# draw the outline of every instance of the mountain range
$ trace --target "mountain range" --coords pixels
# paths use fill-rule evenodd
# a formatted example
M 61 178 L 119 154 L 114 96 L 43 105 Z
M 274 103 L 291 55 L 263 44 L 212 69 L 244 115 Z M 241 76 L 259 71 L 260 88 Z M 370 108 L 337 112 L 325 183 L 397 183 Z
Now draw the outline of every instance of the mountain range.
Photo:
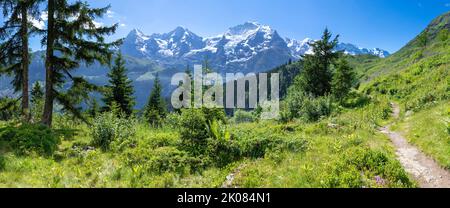
M 246 22 L 246 23 L 230 28 L 224 33 L 217 36 L 204 38 L 197 35 L 186 28 L 182 27 L 178 27 L 174 30 L 168 33 L 147 35 L 137 29 L 132 30 L 126 38 L 120 50 L 125 54 L 142 59 L 152 60 L 165 68 L 170 67 L 185 66 L 188 64 L 201 64 L 207 60 L 211 68 L 220 72 L 259 72 L 266 71 L 285 63 L 290 60 L 300 59 L 303 54 L 312 53 L 310 44 L 315 40 L 308 38 L 300 41 L 288 38 L 282 38 L 277 31 L 273 29 L 269 26 L 260 24 L 256 22 Z M 340 43 L 335 49 L 351 55 L 371 54 L 383 58 L 389 56 L 389 52 L 378 48 L 370 49 L 357 47 L 356 45 L 347 43 Z
M 241 72 L 245 74 L 251 72 L 265 72 L 293 60 L 300 59 L 302 55 L 312 52 L 310 45 L 315 40 L 308 38 L 300 41 L 280 36 L 278 32 L 269 26 L 253 22 L 246 23 L 230 28 L 224 33 L 213 37 L 201 37 L 188 29 L 183 27 L 178 27 L 169 33 L 148 35 L 137 29 L 132 30 L 125 39 L 120 49 L 127 62 L 128 76 L 133 82 L 137 104 L 136 108 L 141 108 L 145 103 L 153 85 L 154 76 L 158 73 L 164 88 L 164 94 L 168 96 L 175 86 L 170 86 L 171 77 L 176 73 L 185 71 L 188 65 L 191 69 L 194 64 L 207 64 L 210 69 L 223 74 Z M 91 66 L 78 68 L 72 75 L 77 76 L 82 76 L 94 84 L 103 85 L 107 83 L 107 75 L 109 68 L 95 64 Z M 377 48 L 373 49 L 359 48 L 353 44 L 341 43 L 335 49 L 351 55 L 369 54 L 384 58 L 390 55 L 387 51 Z M 30 83 L 44 80 L 44 54 L 41 50 L 34 53 L 30 68 Z M 3 77 L 0 86 L 0 96 L 13 94 L 8 79 Z

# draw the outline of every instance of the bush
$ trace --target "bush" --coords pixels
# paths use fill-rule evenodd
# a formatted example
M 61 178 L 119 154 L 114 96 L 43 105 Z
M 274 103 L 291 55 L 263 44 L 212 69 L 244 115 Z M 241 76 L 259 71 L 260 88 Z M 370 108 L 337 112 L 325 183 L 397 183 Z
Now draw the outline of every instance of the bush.
M 330 115 L 332 110 L 332 105 L 331 98 L 326 96 L 327 97 L 321 97 L 317 98 L 307 97 L 301 107 L 299 113 L 301 117 L 305 120 L 309 122 L 314 122 L 319 120 L 324 117 L 326 117 Z
M 207 138 L 209 138 L 207 121 L 203 112 L 199 109 L 183 109 L 182 112 L 179 127 L 180 134 L 182 142 L 182 148 L 186 150 L 194 155 L 201 155 L 205 153 L 207 142 Z
M 177 146 L 180 144 L 180 140 L 179 135 L 175 132 L 167 131 L 163 131 L 165 132 L 156 132 L 149 135 L 148 134 L 146 140 L 141 140 L 139 144 L 141 146 L 145 146 L 149 148 L 156 148 L 170 146 Z
M 142 148 L 138 148 L 127 150 L 124 155 L 124 161 L 126 161 L 126 164 L 132 167 L 140 167 L 144 169 L 148 172 L 160 175 L 167 172 L 173 172 L 181 174 L 189 173 L 191 171 L 198 170 L 202 165 L 202 160 L 191 157 L 185 152 L 179 150 L 174 147 L 162 147 L 151 150 Z
M 230 132 L 227 130 L 226 126 L 220 122 L 214 121 L 210 125 L 210 132 L 211 138 L 207 142 L 208 146 L 207 150 L 207 154 L 211 160 L 215 165 L 219 167 L 223 167 L 239 159 L 241 155 L 241 151 L 238 143 L 234 139 Z
M 164 125 L 170 128 L 177 129 L 179 126 L 181 119 L 181 115 L 177 113 L 171 113 L 167 115 L 164 121 Z
M 15 152 L 16 154 L 21 155 L 28 155 L 34 152 L 41 155 L 48 156 L 52 155 L 57 149 L 60 142 L 60 136 L 49 128 L 45 126 L 41 125 L 25 124 L 18 127 L 7 127 L 0 129 L 0 140 L 7 142 Z
M 304 120 L 309 122 L 313 122 L 317 121 L 323 117 L 326 117 L 330 115 L 332 111 L 332 101 L 330 96 L 326 96 L 315 98 L 311 96 L 306 95 L 302 92 L 291 92 L 286 100 L 286 104 L 287 112 L 283 113 L 282 118 L 283 121 L 290 120 L 297 118 L 300 118 Z
M 300 116 L 300 109 L 301 109 L 304 102 L 305 97 L 306 97 L 303 92 L 298 91 L 294 90 L 291 90 L 286 99 L 285 105 L 286 103 L 286 109 L 285 113 L 283 113 L 282 117 L 284 121 L 289 120 L 291 120 L 295 118 L 299 118 Z
M 156 128 L 160 128 L 162 125 L 164 121 L 164 119 L 161 114 L 158 110 L 148 110 L 145 116 L 147 120 L 150 124 L 151 127 Z
M 136 132 L 135 125 L 136 127 L 136 121 L 133 119 L 127 119 L 118 117 L 113 113 L 109 112 L 101 115 L 96 118 L 95 119 L 91 129 L 91 133 L 92 139 L 91 143 L 93 146 L 101 148 L 103 151 L 110 150 L 112 146 L 116 150 L 122 151 L 125 147 L 135 146 L 136 142 L 134 137 Z
M 407 174 L 398 162 L 389 158 L 386 154 L 366 148 L 356 147 L 358 148 L 351 148 L 345 151 L 339 159 L 331 164 L 332 168 L 330 174 L 325 179 L 327 187 L 339 187 L 346 186 L 356 188 L 360 188 L 365 185 L 363 177 L 370 179 L 372 182 L 371 186 L 386 187 L 394 187 L 401 186 L 412 187 L 413 183 L 409 179 Z M 387 183 L 391 181 L 391 184 Z
M 253 113 L 252 112 L 248 112 L 243 110 L 237 110 L 234 115 L 233 120 L 234 122 L 238 124 L 242 123 L 246 123 L 253 122 L 257 121 L 257 119 Z
M 3 171 L 4 170 L 6 165 L 6 161 L 3 155 L 0 155 L 0 171 Z
M 213 121 L 219 121 L 224 123 L 228 122 L 227 121 L 226 115 L 224 109 L 220 108 L 202 108 L 201 110 L 206 118 L 207 124 L 211 123 Z
M 370 97 L 364 94 L 362 94 L 356 91 L 352 91 L 348 96 L 343 103 L 342 102 L 343 107 L 350 108 L 355 108 L 362 107 L 370 103 L 371 100 Z
M 265 156 L 267 152 L 273 151 L 277 151 L 281 153 L 281 152 L 286 151 L 297 153 L 303 152 L 307 149 L 308 145 L 307 141 L 303 139 L 297 138 L 289 138 L 289 139 L 278 136 L 271 136 L 265 137 L 256 137 L 248 140 L 242 141 L 240 145 L 241 147 L 242 155 L 247 157 L 256 158 L 261 158 Z

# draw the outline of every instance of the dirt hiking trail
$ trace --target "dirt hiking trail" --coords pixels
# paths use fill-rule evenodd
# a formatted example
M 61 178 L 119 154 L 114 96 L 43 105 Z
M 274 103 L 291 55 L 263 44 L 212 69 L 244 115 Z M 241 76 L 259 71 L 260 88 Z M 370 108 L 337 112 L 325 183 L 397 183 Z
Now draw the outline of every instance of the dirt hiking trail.
M 441 167 L 431 158 L 427 156 L 414 146 L 408 143 L 407 139 L 403 137 L 400 133 L 396 132 L 390 130 L 392 124 L 389 125 L 381 128 L 380 127 L 380 131 L 388 136 L 392 141 L 394 145 L 396 150 L 396 154 L 398 159 L 404 168 L 418 183 L 419 187 L 424 188 L 450 188 L 450 172 L 449 172 Z M 398 119 L 400 114 L 400 109 L 398 105 L 394 103 L 391 103 L 393 110 L 393 115 L 395 119 Z

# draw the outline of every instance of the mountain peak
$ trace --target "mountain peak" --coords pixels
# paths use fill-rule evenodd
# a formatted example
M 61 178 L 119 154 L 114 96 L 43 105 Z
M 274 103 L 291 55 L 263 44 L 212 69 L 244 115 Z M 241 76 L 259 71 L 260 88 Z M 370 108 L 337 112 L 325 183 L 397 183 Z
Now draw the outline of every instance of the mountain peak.
M 127 38 L 135 39 L 148 40 L 149 38 L 149 36 L 145 35 L 141 30 L 137 29 L 133 29 L 128 35 Z
M 186 32 L 190 32 L 186 27 L 182 26 L 177 26 L 172 32 L 178 33 L 178 32 L 182 33 Z
M 144 33 L 140 30 L 136 28 L 132 30 L 131 29 L 130 34 L 140 35 L 144 35 Z
M 248 21 L 244 23 L 230 28 L 229 29 L 227 33 L 231 35 L 241 35 L 249 32 L 254 31 L 264 30 L 264 32 L 273 32 L 273 30 L 269 27 L 271 26 L 264 25 L 257 22 L 252 21 Z

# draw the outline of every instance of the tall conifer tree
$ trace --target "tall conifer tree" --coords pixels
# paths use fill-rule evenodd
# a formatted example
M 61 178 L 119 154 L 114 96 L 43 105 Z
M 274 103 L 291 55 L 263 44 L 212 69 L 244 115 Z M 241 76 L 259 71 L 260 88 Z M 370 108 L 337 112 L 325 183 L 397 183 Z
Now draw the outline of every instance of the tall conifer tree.
M 153 89 L 151 93 L 147 104 L 144 111 L 144 116 L 145 118 L 150 124 L 151 125 L 155 127 L 159 127 L 161 125 L 162 119 L 166 117 L 167 112 L 166 105 L 162 95 L 162 87 L 159 78 L 158 73 L 155 78 Z
M 347 61 L 343 58 L 341 58 L 335 65 L 335 71 L 333 76 L 332 87 L 332 93 L 335 98 L 339 101 L 342 102 L 342 101 L 348 94 L 353 86 L 355 80 L 355 76 L 353 70 L 349 65 Z
M 105 36 L 114 33 L 118 25 L 116 24 L 110 27 L 106 26 L 99 26 L 95 21 L 96 18 L 100 18 L 107 12 L 110 7 L 98 8 L 91 8 L 89 4 L 85 2 L 78 1 L 71 3 L 67 0 L 48 0 L 48 24 L 45 37 L 42 42 L 46 44 L 46 61 L 45 65 L 46 71 L 45 98 L 44 111 L 42 117 L 42 123 L 50 127 L 52 123 L 53 106 L 55 99 L 67 110 L 79 117 L 81 116 L 79 109 L 74 106 L 74 102 L 79 101 L 79 99 L 88 97 L 87 93 L 96 88 L 80 77 L 73 77 L 70 72 L 83 64 L 89 65 L 97 62 L 103 65 L 109 64 L 113 53 L 111 48 L 119 45 L 121 41 L 115 41 L 108 44 L 105 40 Z M 65 92 L 60 87 L 70 79 L 72 82 L 72 90 Z
M 22 118 L 26 121 L 30 121 L 29 96 L 29 64 L 30 60 L 29 45 L 29 36 L 33 33 L 38 32 L 39 28 L 34 27 L 30 20 L 34 19 L 41 21 L 39 18 L 39 4 L 44 0 L 0 0 L 0 5 L 2 9 L 5 20 L 3 25 L 0 29 L 0 39 L 2 42 L 0 46 L 0 60 L 2 68 L 1 72 L 14 76 L 13 77 L 12 85 L 13 84 L 15 91 L 21 91 L 21 110 Z
M 129 80 L 126 73 L 127 71 L 124 60 L 121 53 L 119 52 L 115 60 L 115 62 L 111 70 L 108 74 L 110 84 L 106 87 L 106 91 L 105 96 L 103 100 L 106 105 L 105 109 L 110 111 L 114 103 L 118 106 L 120 110 L 128 116 L 132 114 L 135 103 L 133 95 L 134 91 L 131 80 Z
M 303 60 L 304 62 L 303 70 L 300 76 L 300 83 L 296 83 L 302 87 L 305 93 L 311 95 L 315 97 L 323 96 L 330 93 L 331 91 L 332 72 L 331 68 L 332 64 L 339 56 L 334 50 L 338 43 L 338 35 L 333 40 L 331 32 L 327 29 L 325 29 L 321 40 L 315 42 L 310 44 L 313 49 L 313 54 L 309 54 L 305 55 Z

